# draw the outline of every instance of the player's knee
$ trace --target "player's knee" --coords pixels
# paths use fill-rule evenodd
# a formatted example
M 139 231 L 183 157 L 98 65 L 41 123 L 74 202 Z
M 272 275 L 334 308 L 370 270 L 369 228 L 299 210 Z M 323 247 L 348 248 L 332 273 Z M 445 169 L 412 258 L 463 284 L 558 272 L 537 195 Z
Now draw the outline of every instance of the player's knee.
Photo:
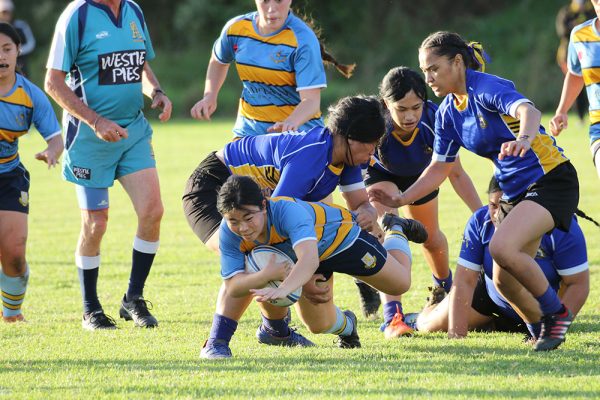
M 428 239 L 423 243 L 423 247 L 427 250 L 432 253 L 441 252 L 446 252 L 448 251 L 446 242 L 446 238 L 444 234 L 439 230 L 432 232 L 428 232 Z
M 510 245 L 506 241 L 499 237 L 494 236 L 490 242 L 489 249 L 490 254 L 499 266 L 504 269 L 510 269 L 512 261 L 512 255 L 517 249 L 512 249 Z
M 102 213 L 93 213 L 85 219 L 83 223 L 82 232 L 84 237 L 93 238 L 101 238 L 105 233 L 107 229 L 108 221 L 108 214 Z
M 164 213 L 164 208 L 161 202 L 156 203 L 158 204 L 153 204 L 146 207 L 140 211 L 139 216 L 140 221 L 144 221 L 145 224 L 152 225 L 156 225 L 160 224 L 162 218 Z

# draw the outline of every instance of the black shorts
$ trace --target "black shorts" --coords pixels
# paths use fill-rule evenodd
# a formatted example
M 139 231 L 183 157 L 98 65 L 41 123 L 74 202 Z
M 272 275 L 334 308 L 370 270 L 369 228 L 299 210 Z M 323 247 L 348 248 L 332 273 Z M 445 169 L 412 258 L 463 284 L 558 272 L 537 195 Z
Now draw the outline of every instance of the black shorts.
M 542 177 L 514 200 L 510 201 L 501 200 L 499 205 L 498 220 L 500 223 L 518 203 L 524 200 L 530 200 L 540 205 L 550 212 L 554 221 L 555 227 L 566 232 L 569 230 L 573 215 L 577 209 L 579 200 L 579 186 L 577 172 L 569 160 L 561 164 Z
M 419 177 L 419 175 L 415 176 L 398 176 L 387 172 L 381 171 L 373 167 L 369 166 L 364 179 L 365 184 L 367 187 L 379 182 L 386 181 L 392 182 L 397 186 L 399 190 L 404 191 L 408 189 Z M 432 200 L 438 196 L 439 192 L 439 187 L 429 194 L 414 202 L 410 205 L 422 205 Z
M 477 284 L 475 288 L 471 307 L 479 313 L 492 318 L 493 325 L 492 329 L 496 331 L 507 332 L 515 332 L 528 334 L 528 330 L 526 324 L 504 315 L 501 310 L 491 299 L 487 291 L 484 275 L 480 274 Z
M 227 179 L 231 174 L 228 168 L 216 157 L 215 152 L 212 152 L 201 162 L 187 181 L 184 193 L 182 198 L 184 213 L 191 228 L 204 244 L 205 244 L 219 227 L 222 217 L 217 208 L 217 198 L 220 189 Z
M 14 211 L 28 214 L 29 210 L 29 199 L 30 177 L 29 173 L 21 163 L 16 168 L 6 173 L 0 174 L 0 210 L 5 211 Z
M 350 247 L 338 254 L 321 262 L 315 274 L 323 274 L 328 281 L 334 272 L 355 276 L 370 276 L 375 274 L 383 268 L 387 258 L 387 252 L 374 236 L 362 230 L 355 241 Z

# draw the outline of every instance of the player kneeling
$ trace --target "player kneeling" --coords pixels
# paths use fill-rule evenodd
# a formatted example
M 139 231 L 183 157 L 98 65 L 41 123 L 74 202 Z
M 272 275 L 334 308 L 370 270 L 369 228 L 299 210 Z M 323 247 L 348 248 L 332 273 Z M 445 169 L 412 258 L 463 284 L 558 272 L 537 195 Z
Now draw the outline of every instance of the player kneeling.
M 306 202 L 288 197 L 277 197 L 266 200 L 257 184 L 250 177 L 230 176 L 219 192 L 217 206 L 224 219 L 220 227 L 221 274 L 224 280 L 224 290 L 248 304 L 253 294 L 259 302 L 263 316 L 263 322 L 256 334 L 260 342 L 271 344 L 313 346 L 311 342 L 288 328 L 287 323 L 281 323 L 287 312 L 286 308 L 274 306 L 269 301 L 285 298 L 309 281 L 314 274 L 323 274 L 329 287 L 333 284 L 333 272 L 345 273 L 359 278 L 382 292 L 392 295 L 399 295 L 407 291 L 410 284 L 410 270 L 401 265 L 394 257 L 387 257 L 387 252 L 375 237 L 360 229 L 349 211 L 339 206 L 317 202 Z M 302 296 L 296 304 L 296 309 L 302 321 L 311 333 L 330 333 L 338 336 L 338 346 L 344 348 L 361 347 L 356 327 L 356 316 L 349 310 L 342 312 L 333 302 L 333 298 L 324 303 L 315 304 Z M 213 329 L 201 352 L 201 358 L 231 358 L 229 342 L 237 327 L 237 320 L 218 315 L 219 323 L 213 325 Z M 257 273 L 247 273 L 245 269 L 245 254 L 262 245 L 273 246 L 290 256 L 296 263 L 287 275 L 289 268 L 283 263 L 270 262 Z M 264 287 L 272 280 L 284 281 L 277 287 Z

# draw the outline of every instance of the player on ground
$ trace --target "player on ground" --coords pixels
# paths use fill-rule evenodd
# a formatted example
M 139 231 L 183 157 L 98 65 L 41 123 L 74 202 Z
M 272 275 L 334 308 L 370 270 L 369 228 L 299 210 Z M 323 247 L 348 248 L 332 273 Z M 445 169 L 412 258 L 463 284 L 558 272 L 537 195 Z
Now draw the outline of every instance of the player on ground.
M 152 130 L 142 111 L 144 94 L 152 99 L 152 107 L 162 109 L 159 119 L 164 122 L 170 119 L 172 106 L 148 63 L 155 55 L 141 9 L 132 0 L 75 0 L 68 5 L 58 21 L 47 65 L 46 90 L 65 111 L 64 126 L 66 141 L 66 154 L 63 166 L 63 177 L 75 185 L 81 213 L 82 226 L 75 256 L 82 292 L 84 313 L 81 326 L 89 330 L 117 328 L 115 321 L 104 313 L 96 291 L 100 261 L 100 245 L 107 226 L 109 202 L 108 189 L 118 179 L 130 198 L 138 218 L 137 232 L 133 243 L 132 266 L 128 289 L 122 300 L 119 313 L 122 318 L 134 321 L 135 326 L 156 327 L 158 323 L 148 310 L 147 302 L 143 296 L 143 289 L 159 245 L 160 222 L 163 212 L 155 160 L 151 144 Z
M 436 105 L 427 99 L 426 84 L 421 76 L 407 67 L 397 67 L 390 70 L 382 80 L 379 91 L 386 110 L 386 133 L 379 145 L 365 176 L 367 191 L 378 188 L 393 191 L 404 191 L 415 182 L 431 161 L 434 138 L 434 129 Z M 431 269 L 434 285 L 443 288 L 442 293 L 448 292 L 452 284 L 452 273 L 448 264 L 448 246 L 446 238 L 439 228 L 438 215 L 438 187 L 435 190 L 411 204 L 404 206 L 402 210 L 407 217 L 420 221 L 425 227 L 428 233 L 428 240 L 422 245 L 425 258 Z M 474 211 L 482 205 L 471 180 L 457 160 L 449 177 L 455 190 L 469 208 Z M 402 318 L 401 304 L 397 302 L 384 303 L 384 327 L 394 327 L 390 323 Z M 380 218 L 386 213 L 398 214 L 398 210 L 373 201 Z
M 18 150 L 18 138 L 28 132 L 33 123 L 49 146 L 45 150 L 35 155 L 36 159 L 46 162 L 49 168 L 56 165 L 63 150 L 63 143 L 59 124 L 49 101 L 43 92 L 15 70 L 20 49 L 20 36 L 10 24 L 2 22 L 0 26 L 0 203 L 0 283 L 2 307 L 2 319 L 6 322 L 15 322 L 24 320 L 21 308 L 25 297 L 29 275 L 29 268 L 25 258 L 28 229 L 29 195 L 30 180 L 29 173 L 20 161 Z
M 590 142 L 590 148 L 598 176 L 600 177 L 600 100 L 597 94 L 600 89 L 600 78 L 596 73 L 600 57 L 600 18 L 595 18 L 575 27 L 572 31 L 568 49 L 567 70 L 564 81 L 560 100 L 555 115 L 550 122 L 550 127 L 552 135 L 559 135 L 568 125 L 568 118 L 567 113 L 585 85 L 589 103 L 589 110 L 590 126 L 589 130 Z M 600 0 L 591 0 L 597 15 L 600 16 Z
M 327 85 L 323 61 L 333 63 L 343 75 L 349 77 L 354 66 L 342 66 L 326 51 L 309 25 L 290 11 L 292 0 L 256 0 L 257 11 L 233 18 L 226 24 L 214 45 L 207 71 L 203 98 L 195 104 L 191 110 L 192 117 L 199 120 L 209 120 L 216 109 L 218 94 L 226 78 L 230 63 L 235 61 L 238 74 L 243 86 L 236 123 L 233 132 L 236 137 L 259 135 L 269 132 L 304 130 L 323 125 L 320 108 L 320 92 Z
M 493 263 L 488 247 L 498 222 L 497 217 L 502 192 L 495 178 L 492 178 L 488 189 L 489 205 L 476 211 L 469 220 L 465 229 L 453 287 L 450 295 L 434 308 L 423 310 L 417 321 L 418 331 L 447 331 L 450 337 L 465 337 L 468 330 L 481 329 L 529 333 L 534 339 L 539 336 L 541 314 L 535 300 L 528 292 L 523 290 L 526 307 L 521 307 L 532 310 L 524 318 L 532 318 L 526 326 L 523 319 L 497 290 L 493 282 Z M 535 258 L 552 288 L 556 292 L 567 307 L 576 315 L 584 304 L 589 293 L 589 273 L 586 244 L 584 236 L 574 216 L 568 233 L 557 229 L 543 237 Z
M 579 188 L 576 170 L 562 151 L 540 125 L 541 114 L 528 99 L 518 92 L 511 81 L 478 71 L 485 62 L 480 44 L 467 44 L 458 34 L 447 32 L 436 32 L 425 39 L 419 50 L 419 62 L 427 83 L 437 96 L 446 96 L 436 115 L 434 153 L 431 163 L 416 182 L 404 193 L 375 189 L 370 192 L 371 198 L 390 207 L 405 206 L 426 195 L 439 186 L 451 172 L 460 148 L 465 148 L 492 161 L 496 168 L 495 174 L 504 193 L 501 203 L 500 223 L 490 243 L 490 253 L 495 261 L 494 278 L 500 291 L 517 310 L 516 300 L 506 288 L 515 280 L 525 287 L 538 301 L 543 314 L 543 330 L 535 346 L 535 350 L 552 350 L 565 341 L 564 336 L 573 319 L 572 313 L 563 305 L 534 259 L 543 235 L 556 227 L 568 232 L 579 198 Z
M 285 308 L 270 305 L 267 301 L 284 298 L 307 282 L 316 272 L 325 275 L 329 285 L 333 287 L 333 272 L 340 272 L 359 277 L 385 293 L 399 295 L 407 290 L 410 282 L 410 269 L 403 266 L 393 257 L 387 257 L 387 252 L 375 237 L 360 228 L 349 211 L 341 207 L 322 203 L 310 203 L 289 197 L 276 197 L 266 200 L 259 185 L 250 177 L 233 175 L 229 177 L 219 192 L 217 207 L 224 219 L 220 227 L 221 273 L 226 289 L 232 296 L 250 299 L 252 293 L 261 304 L 264 324 L 259 327 L 257 335 L 260 342 L 273 344 L 278 336 L 288 335 L 289 328 L 281 319 L 287 312 Z M 301 296 L 297 309 L 301 319 L 311 332 L 338 334 L 338 346 L 344 348 L 360 347 L 355 314 L 348 310 L 343 312 L 334 305 L 332 298 L 324 303 L 316 304 Z M 296 263 L 288 276 L 285 266 L 271 263 L 258 273 L 245 273 L 245 253 L 260 245 L 273 245 L 288 254 Z M 201 352 L 203 358 L 231 358 L 229 342 L 236 329 L 238 319 L 231 320 L 206 342 Z M 277 289 L 261 288 L 271 280 L 284 280 Z M 276 320 L 272 320 L 271 315 L 278 316 Z

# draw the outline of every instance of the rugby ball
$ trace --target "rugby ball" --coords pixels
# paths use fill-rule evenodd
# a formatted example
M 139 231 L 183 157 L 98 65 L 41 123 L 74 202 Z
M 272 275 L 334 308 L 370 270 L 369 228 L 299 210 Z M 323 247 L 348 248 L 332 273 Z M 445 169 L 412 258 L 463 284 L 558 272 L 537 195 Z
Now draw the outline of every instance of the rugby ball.
M 263 267 L 267 265 L 272 255 L 275 255 L 275 261 L 279 263 L 284 261 L 294 266 L 294 261 L 286 254 L 282 251 L 272 246 L 258 246 L 246 255 L 245 262 L 246 273 L 254 273 L 260 271 Z M 302 287 L 291 293 L 285 298 L 271 300 L 270 303 L 276 305 L 276 306 L 287 307 L 297 302 L 300 297 L 302 292 Z M 282 281 L 269 281 L 266 287 L 278 288 Z

